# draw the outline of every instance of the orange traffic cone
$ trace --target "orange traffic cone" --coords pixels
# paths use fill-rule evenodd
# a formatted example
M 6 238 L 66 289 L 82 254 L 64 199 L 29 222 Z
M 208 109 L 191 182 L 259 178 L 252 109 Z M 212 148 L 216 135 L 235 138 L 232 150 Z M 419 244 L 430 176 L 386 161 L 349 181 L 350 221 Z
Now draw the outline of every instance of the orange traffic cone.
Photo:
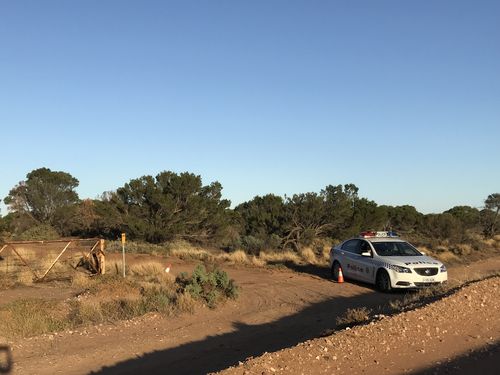
M 344 283 L 344 279 L 343 275 L 342 270 L 340 267 L 339 269 L 337 282 L 340 283 Z
M 171 269 L 171 264 L 167 264 L 165 270 L 166 273 L 169 273 Z

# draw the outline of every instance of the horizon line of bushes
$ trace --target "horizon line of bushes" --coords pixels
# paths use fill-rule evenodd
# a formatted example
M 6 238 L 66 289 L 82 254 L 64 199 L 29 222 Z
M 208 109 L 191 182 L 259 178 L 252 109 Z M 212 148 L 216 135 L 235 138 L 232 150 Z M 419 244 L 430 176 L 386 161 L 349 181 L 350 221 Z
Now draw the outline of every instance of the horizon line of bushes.
M 222 198 L 222 186 L 218 181 L 203 186 L 201 176 L 186 172 L 180 174 L 169 171 L 162 172 L 154 177 L 148 175 L 133 179 L 115 191 L 106 192 L 98 199 L 80 199 L 76 191 L 79 181 L 69 173 L 41 168 L 29 172 L 25 179 L 12 188 L 4 201 L 10 213 L 0 219 L 0 240 L 17 239 L 51 239 L 63 236 L 116 238 L 125 231 L 130 239 L 152 243 L 163 243 L 181 240 L 200 245 L 212 246 L 228 250 L 241 248 L 251 253 L 257 253 L 264 248 L 299 250 L 320 240 L 341 239 L 358 234 L 362 230 L 390 229 L 419 237 L 446 240 L 456 243 L 465 241 L 472 235 L 494 236 L 498 232 L 497 221 L 500 208 L 500 193 L 491 194 L 485 200 L 485 207 L 481 210 L 468 206 L 456 206 L 439 214 L 423 214 L 410 205 L 396 206 L 382 205 L 358 195 L 358 188 L 353 184 L 329 185 L 319 192 L 302 193 L 283 197 L 272 194 L 256 197 L 231 209 L 229 200 Z

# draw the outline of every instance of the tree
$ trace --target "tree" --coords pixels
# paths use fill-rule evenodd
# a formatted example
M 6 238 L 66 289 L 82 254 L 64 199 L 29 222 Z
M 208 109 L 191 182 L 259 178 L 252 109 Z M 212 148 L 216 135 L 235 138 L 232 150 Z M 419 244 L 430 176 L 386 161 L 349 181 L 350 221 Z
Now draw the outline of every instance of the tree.
M 418 229 L 419 226 L 422 221 L 423 215 L 417 211 L 415 207 L 407 205 L 392 207 L 394 206 L 386 206 L 388 213 L 388 220 L 386 228 L 398 231 L 408 232 L 412 232 Z
M 330 224 L 327 233 L 331 238 L 342 238 L 353 234 L 351 226 L 352 221 L 356 204 L 359 199 L 358 194 L 359 189 L 353 184 L 346 184 L 343 186 L 339 184 L 335 186 L 329 184 L 321 193 L 325 203 L 325 209 L 328 215 L 328 220 Z
M 378 206 L 376 203 L 365 198 L 360 198 L 355 203 L 353 217 L 350 226 L 351 233 L 348 235 L 355 235 L 364 230 L 379 230 L 388 229 L 386 227 L 388 220 L 388 211 L 387 206 Z
M 448 213 L 452 215 L 463 223 L 466 229 L 472 230 L 478 228 L 480 221 L 480 214 L 479 210 L 473 207 L 467 206 L 456 206 L 444 212 L 444 213 Z
M 229 201 L 222 199 L 222 187 L 220 183 L 216 182 L 206 186 L 202 185 L 201 177 L 187 172 L 179 174 L 173 172 L 165 171 L 155 177 L 147 176 L 132 180 L 112 194 L 108 203 L 103 208 L 114 217 L 116 213 L 120 217 L 121 229 L 127 231 L 131 237 L 157 243 L 175 239 L 185 239 L 190 241 L 205 242 L 219 239 L 230 224 Z
M 338 185 L 337 186 L 329 185 L 319 193 L 311 193 L 297 194 L 292 197 L 287 199 L 286 204 L 290 219 L 288 226 L 287 235 L 283 245 L 285 247 L 291 245 L 298 250 L 303 245 L 310 245 L 315 239 L 329 237 L 342 237 L 348 232 L 352 232 L 352 222 L 356 205 L 359 200 L 358 193 L 358 189 L 354 184 Z
M 287 208 L 289 212 L 290 220 L 287 230 L 287 235 L 283 244 L 283 248 L 292 245 L 298 251 L 302 245 L 310 245 L 314 239 L 325 235 L 332 227 L 331 219 L 323 196 L 319 194 L 310 192 L 310 193 L 295 194 L 293 197 L 287 199 Z
M 247 202 L 241 204 L 235 208 L 235 212 L 239 217 L 243 235 L 242 240 L 242 244 L 248 251 L 257 252 L 266 246 L 271 248 L 280 246 L 284 236 L 286 223 L 288 222 L 287 212 L 283 198 L 272 194 L 269 194 L 262 197 L 258 196 Z
M 27 174 L 26 180 L 21 182 L 10 190 L 9 194 L 4 200 L 10 211 L 17 214 L 18 217 L 25 215 L 37 223 L 52 225 L 62 231 L 65 223 L 68 217 L 68 210 L 79 201 L 78 195 L 75 190 L 79 183 L 79 181 L 68 173 L 59 171 L 52 171 L 47 168 L 39 168 Z
M 496 231 L 496 225 L 500 210 L 500 193 L 495 193 L 488 196 L 485 201 L 485 209 L 491 212 L 487 215 L 488 219 L 486 221 L 485 229 L 485 233 L 487 236 L 491 236 L 495 235 Z
M 440 214 L 428 214 L 424 216 L 419 228 L 421 233 L 422 233 L 429 238 L 448 240 L 456 243 L 461 242 L 466 238 L 466 232 L 463 223 L 453 215 L 449 213 L 442 213 Z

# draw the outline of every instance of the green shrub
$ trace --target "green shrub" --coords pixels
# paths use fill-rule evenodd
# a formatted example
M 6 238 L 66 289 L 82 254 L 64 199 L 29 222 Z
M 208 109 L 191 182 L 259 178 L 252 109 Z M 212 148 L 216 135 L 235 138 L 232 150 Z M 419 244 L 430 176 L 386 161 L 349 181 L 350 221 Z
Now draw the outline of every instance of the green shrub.
M 216 269 L 207 273 L 206 268 L 202 265 L 197 265 L 190 278 L 186 273 L 182 273 L 177 277 L 176 282 L 179 284 L 181 292 L 187 291 L 194 299 L 204 301 L 208 307 L 213 308 L 222 300 L 227 298 L 236 299 L 238 296 L 238 287 L 231 278 L 230 280 L 226 272 Z

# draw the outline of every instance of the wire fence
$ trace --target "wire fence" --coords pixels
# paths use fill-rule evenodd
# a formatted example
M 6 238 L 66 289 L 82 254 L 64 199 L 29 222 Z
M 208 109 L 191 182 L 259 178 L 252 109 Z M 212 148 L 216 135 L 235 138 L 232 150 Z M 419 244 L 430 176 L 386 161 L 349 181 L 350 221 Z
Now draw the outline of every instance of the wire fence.
M 79 268 L 86 270 L 90 273 L 103 273 L 104 269 L 104 241 L 96 238 L 91 239 L 72 239 L 52 241 L 30 241 L 10 242 L 6 243 L 0 247 L 0 273 L 5 277 L 16 278 L 20 281 L 27 281 L 31 279 L 34 281 L 41 281 L 68 278 Z

